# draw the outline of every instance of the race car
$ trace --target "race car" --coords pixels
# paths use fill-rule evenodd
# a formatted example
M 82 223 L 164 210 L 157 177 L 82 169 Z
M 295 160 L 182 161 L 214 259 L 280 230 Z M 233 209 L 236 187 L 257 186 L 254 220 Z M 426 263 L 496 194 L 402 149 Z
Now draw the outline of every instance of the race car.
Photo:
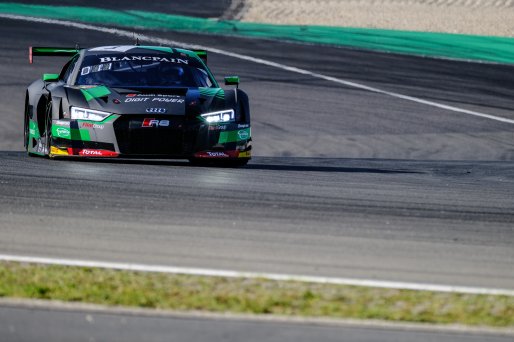
M 251 137 L 249 101 L 246 93 L 239 88 L 239 76 L 225 77 L 225 85 L 236 86 L 231 89 L 221 89 L 207 66 L 207 53 L 203 51 L 194 51 L 173 47 L 135 45 L 105 46 L 87 48 L 29 47 L 29 60 L 32 64 L 34 56 L 70 56 L 59 74 L 45 74 L 27 88 L 25 103 L 24 142 L 28 154 L 60 158 L 72 157 L 101 158 L 121 157 L 187 159 L 196 164 L 243 166 L 251 159 Z

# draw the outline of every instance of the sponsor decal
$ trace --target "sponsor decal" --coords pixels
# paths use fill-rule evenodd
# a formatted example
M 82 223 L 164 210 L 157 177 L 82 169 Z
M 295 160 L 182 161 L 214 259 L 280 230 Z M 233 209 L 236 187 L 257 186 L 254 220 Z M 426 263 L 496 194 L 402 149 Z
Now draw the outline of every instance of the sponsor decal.
M 229 157 L 229 155 L 223 152 L 205 152 L 211 157 Z
M 177 95 L 173 95 L 151 94 L 136 94 L 132 93 L 130 94 L 125 94 L 126 98 L 125 98 L 124 102 L 146 102 L 151 99 L 151 102 L 178 103 L 183 103 L 186 101 Z
M 29 134 L 31 135 L 35 135 L 35 130 L 31 128 L 29 130 Z
M 107 63 L 105 64 L 101 64 L 90 66 L 83 67 L 81 70 L 81 76 L 87 75 L 91 73 L 94 73 L 106 70 L 111 70 L 112 66 L 112 63 Z
M 244 128 L 248 128 L 250 126 L 247 124 L 238 124 L 238 128 L 240 129 Z
M 83 123 L 80 125 L 84 128 L 103 129 L 104 129 L 104 125 L 98 124 L 89 123 L 85 122 L 87 123 Z
M 149 113 L 166 113 L 166 108 L 146 108 L 146 112 Z
M 147 94 L 131 93 L 124 96 L 129 97 L 171 97 L 180 98 L 180 95 L 170 94 Z
M 57 126 L 68 127 L 70 127 L 70 121 L 58 120 L 56 122 L 55 120 L 53 124 Z
M 116 99 L 113 99 L 112 102 L 116 104 L 120 104 L 121 103 L 120 100 Z
M 93 157 L 115 157 L 119 155 L 119 153 L 113 151 L 98 149 L 84 149 L 68 148 L 68 153 L 71 155 L 75 155 Z
M 141 128 L 142 127 L 168 127 L 170 124 L 169 120 L 159 120 L 152 118 L 145 118 L 143 121 Z
M 57 136 L 65 138 L 70 136 L 70 132 L 69 129 L 65 128 L 58 127 L 56 130 Z
M 244 130 L 241 130 L 237 132 L 239 139 L 244 140 L 248 139 L 249 138 L 249 134 L 248 131 Z
M 225 130 L 227 129 L 227 125 L 219 125 L 215 126 L 209 126 L 209 128 L 207 129 L 212 130 Z
M 187 59 L 171 58 L 156 56 L 142 55 L 144 56 L 127 56 L 121 57 L 117 56 L 107 57 L 100 57 L 100 63 L 114 62 L 127 61 L 143 61 L 164 62 L 180 64 L 188 64 L 189 60 Z
M 131 102 L 145 102 L 149 100 L 151 98 L 147 97 L 142 98 L 136 97 L 128 97 L 130 98 L 126 98 L 124 102 L 126 103 Z
M 160 97 L 156 97 L 152 99 L 152 102 L 157 102 L 174 103 L 183 103 L 186 101 L 183 99 L 172 98 Z
M 238 157 L 240 152 L 238 151 L 205 151 L 203 152 L 199 152 L 194 155 L 197 158 L 236 158 Z

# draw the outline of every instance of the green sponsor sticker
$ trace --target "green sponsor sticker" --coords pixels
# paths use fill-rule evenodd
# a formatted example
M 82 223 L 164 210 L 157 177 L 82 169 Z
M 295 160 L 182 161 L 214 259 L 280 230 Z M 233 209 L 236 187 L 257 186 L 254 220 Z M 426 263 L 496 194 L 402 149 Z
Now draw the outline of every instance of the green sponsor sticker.
M 74 140 L 91 141 L 90 132 L 86 129 L 72 129 L 64 127 L 61 127 L 53 125 L 52 128 L 52 135 L 55 137 L 66 139 Z
M 220 134 L 218 143 L 222 144 L 225 143 L 236 142 L 245 140 L 249 139 L 250 135 L 251 135 L 250 131 L 250 127 L 246 129 L 239 130 L 233 131 L 229 131 L 221 132 Z
M 70 135 L 70 130 L 66 128 L 62 127 L 58 127 L 55 129 L 57 137 L 68 138 Z
M 241 130 L 237 132 L 239 140 L 244 140 L 248 139 L 249 135 L 249 132 L 246 130 Z

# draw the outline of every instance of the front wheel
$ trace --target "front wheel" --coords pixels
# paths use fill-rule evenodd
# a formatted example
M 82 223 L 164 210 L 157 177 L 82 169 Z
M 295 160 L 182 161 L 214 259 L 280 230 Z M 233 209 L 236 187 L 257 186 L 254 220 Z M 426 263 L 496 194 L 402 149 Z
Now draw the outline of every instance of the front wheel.
M 29 104 L 28 97 L 28 96 L 26 97 L 25 103 L 24 124 L 24 146 L 27 153 L 27 155 L 31 157 L 35 156 L 37 155 L 29 151 L 30 145 L 32 141 L 31 142 L 30 129 Z
M 45 154 L 50 158 L 52 158 L 51 153 L 51 149 L 52 143 L 51 145 L 52 135 L 52 102 L 49 102 L 47 105 L 45 119 Z

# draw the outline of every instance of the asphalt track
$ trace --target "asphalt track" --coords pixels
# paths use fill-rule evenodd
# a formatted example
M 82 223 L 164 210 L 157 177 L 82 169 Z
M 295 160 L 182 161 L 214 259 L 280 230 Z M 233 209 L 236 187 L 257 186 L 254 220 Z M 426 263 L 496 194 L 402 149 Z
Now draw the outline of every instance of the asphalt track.
M 489 287 L 514 288 L 514 197 L 514 125 L 466 115 L 334 84 L 304 76 L 214 54 L 208 58 L 215 75 L 239 74 L 252 102 L 253 137 L 256 157 L 246 169 L 196 168 L 179 161 L 57 161 L 27 157 L 22 151 L 22 114 L 24 87 L 44 72 L 58 71 L 60 60 L 41 58 L 33 65 L 27 65 L 27 45 L 73 45 L 78 41 L 84 46 L 131 42 L 101 33 L 0 19 L 0 98 L 0 230 L 1 253 L 253 271 L 360 278 Z M 146 34 L 218 47 L 450 105 L 514 119 L 514 67 L 429 59 L 315 46 L 155 31 Z
M 218 18 L 230 15 L 230 10 L 231 0 L 214 0 L 210 1 L 200 0 L 171 0 L 136 1 L 114 0 L 105 1 L 93 0 L 16 0 L 12 1 L 5 1 L 8 2 L 41 5 L 64 6 L 73 6 L 101 8 L 118 10 L 122 11 L 127 10 L 142 10 L 151 12 L 168 13 L 178 15 L 190 16 L 206 18 Z
M 155 342 L 165 341 L 190 342 L 209 342 L 213 341 L 226 342 L 310 342 L 314 341 L 395 342 L 430 342 L 434 341 L 469 342 L 503 342 L 512 341 L 512 336 L 506 336 L 478 333 L 439 331 L 371 326 L 334 325 L 318 323 L 269 322 L 247 319 L 194 317 L 177 315 L 141 314 L 122 312 L 110 312 L 78 309 L 70 310 L 42 308 L 38 309 L 15 306 L 1 306 L 0 311 L 0 334 L 5 342 L 26 342 L 33 341 L 50 342 L 85 341 L 138 342 L 142 341 Z

